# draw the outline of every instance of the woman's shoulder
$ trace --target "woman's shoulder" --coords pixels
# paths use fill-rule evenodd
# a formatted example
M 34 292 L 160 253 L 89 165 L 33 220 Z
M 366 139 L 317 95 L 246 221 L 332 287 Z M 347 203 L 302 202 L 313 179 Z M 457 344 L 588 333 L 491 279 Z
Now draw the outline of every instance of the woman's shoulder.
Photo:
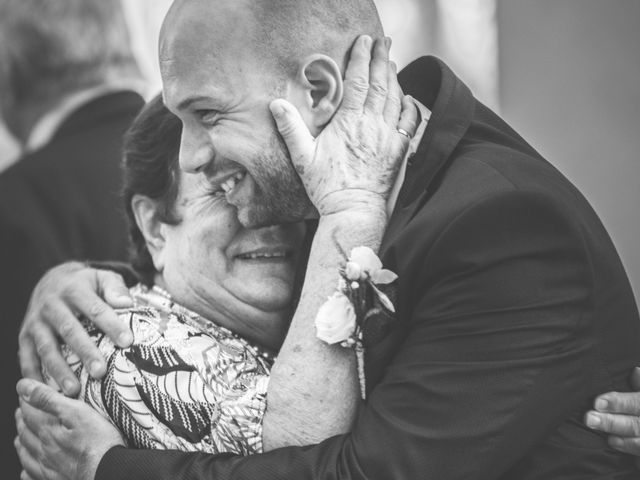
M 185 450 L 201 450 L 216 453 L 227 451 L 238 453 L 253 451 L 259 447 L 260 423 L 266 404 L 266 388 L 271 362 L 254 350 L 242 339 L 175 303 L 159 289 L 139 285 L 130 290 L 135 306 L 118 312 L 128 323 L 134 335 L 133 345 L 125 349 L 113 348 L 111 352 L 106 351 L 108 340 L 104 339 L 102 349 L 108 360 L 108 371 L 102 382 L 89 382 L 85 400 L 98 406 L 118 425 L 130 443 L 139 448 L 171 448 Z M 251 448 L 245 444 L 248 437 L 255 438 Z

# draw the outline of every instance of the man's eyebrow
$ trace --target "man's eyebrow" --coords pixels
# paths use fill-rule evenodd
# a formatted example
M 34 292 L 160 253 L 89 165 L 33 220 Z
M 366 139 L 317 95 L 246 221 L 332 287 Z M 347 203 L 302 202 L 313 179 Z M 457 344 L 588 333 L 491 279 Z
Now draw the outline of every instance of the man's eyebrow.
M 200 101 L 204 101 L 211 100 L 210 97 L 204 96 L 192 96 L 194 97 L 189 97 L 183 100 L 177 105 L 176 109 L 180 111 L 184 110 L 191 106 L 192 104 L 197 102 Z

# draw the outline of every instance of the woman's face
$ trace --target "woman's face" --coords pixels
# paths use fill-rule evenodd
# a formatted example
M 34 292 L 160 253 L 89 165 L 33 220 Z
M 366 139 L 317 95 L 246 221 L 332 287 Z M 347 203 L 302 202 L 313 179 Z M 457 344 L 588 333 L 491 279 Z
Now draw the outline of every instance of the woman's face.
M 298 223 L 247 230 L 238 222 L 236 209 L 227 203 L 224 195 L 213 193 L 204 175 L 181 172 L 178 197 L 176 201 L 176 213 L 181 222 L 177 225 L 160 224 L 164 243 L 156 262 L 165 287 L 177 302 L 207 318 L 234 331 L 240 335 L 273 348 L 279 347 L 287 328 L 290 315 L 296 270 L 301 259 L 305 225 Z

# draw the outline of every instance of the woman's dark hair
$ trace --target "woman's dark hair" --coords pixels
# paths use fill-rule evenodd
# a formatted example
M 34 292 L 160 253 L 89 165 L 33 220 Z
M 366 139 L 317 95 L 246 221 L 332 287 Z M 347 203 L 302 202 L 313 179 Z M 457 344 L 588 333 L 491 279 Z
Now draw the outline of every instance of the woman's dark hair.
M 178 194 L 180 173 L 178 160 L 182 122 L 165 107 L 160 94 L 147 103 L 136 118 L 124 138 L 124 158 L 123 162 L 124 176 L 123 196 L 131 243 L 130 254 L 130 262 L 144 284 L 152 285 L 156 271 L 144 237 L 137 225 L 131 202 L 134 195 L 139 194 L 153 199 L 157 204 L 158 220 L 170 224 L 177 224 L 180 220 L 175 211 L 175 204 Z

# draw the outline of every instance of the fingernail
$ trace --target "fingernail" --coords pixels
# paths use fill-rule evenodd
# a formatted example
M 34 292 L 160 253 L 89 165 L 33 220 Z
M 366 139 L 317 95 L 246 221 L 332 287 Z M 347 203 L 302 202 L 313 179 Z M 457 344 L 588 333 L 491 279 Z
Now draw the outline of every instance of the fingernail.
M 601 411 L 607 411 L 609 406 L 609 402 L 606 399 L 600 398 L 596 400 L 595 405 L 596 410 Z
M 371 37 L 367 35 L 366 35 L 362 37 L 362 41 L 364 46 L 369 49 L 371 49 L 372 45 L 373 42 Z
M 609 440 L 609 444 L 613 447 L 622 447 L 625 445 L 624 444 L 623 440 L 618 437 L 609 437 L 608 442 Z
M 587 426 L 591 428 L 595 428 L 599 426 L 601 423 L 601 419 L 599 415 L 595 413 L 591 412 L 587 414 L 586 422 Z
M 120 302 L 124 303 L 133 304 L 133 300 L 132 299 L 129 295 L 124 294 L 119 296 L 118 295 L 117 300 Z
M 91 376 L 96 376 L 100 374 L 102 370 L 102 362 L 98 360 L 95 360 L 90 363 L 90 365 L 89 369 Z M 66 387 L 66 381 L 65 383 L 65 389 Z
M 24 400 L 28 402 L 35 386 L 30 382 L 28 383 L 23 385 L 21 389 L 20 395 Z
M 286 113 L 284 108 L 281 102 L 272 102 L 270 105 L 270 109 L 273 115 L 277 117 L 281 117 Z
M 391 37 L 385 37 L 385 44 L 388 50 L 390 48 L 392 44 L 392 40 Z
M 126 331 L 121 333 L 118 337 L 118 343 L 120 347 L 126 347 L 128 346 L 132 343 L 133 339 L 132 335 L 130 331 Z
M 75 382 L 70 379 L 64 379 L 62 387 L 65 394 L 71 394 L 75 386 Z

